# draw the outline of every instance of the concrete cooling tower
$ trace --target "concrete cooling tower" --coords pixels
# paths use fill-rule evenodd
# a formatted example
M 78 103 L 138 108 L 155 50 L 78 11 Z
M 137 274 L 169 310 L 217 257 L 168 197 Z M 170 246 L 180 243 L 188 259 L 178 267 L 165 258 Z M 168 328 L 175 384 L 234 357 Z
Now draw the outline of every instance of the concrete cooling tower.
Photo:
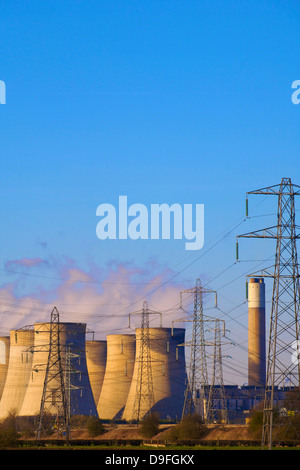
M 4 337 L 0 337 L 0 400 L 2 395 L 4 387 L 8 369 L 9 356 L 10 344 L 10 337 L 8 336 L 2 336 Z
M 90 340 L 86 342 L 86 351 L 87 367 L 91 386 L 94 398 L 95 403 L 98 403 L 103 382 L 105 373 L 107 353 L 107 341 Z
M 135 350 L 135 335 L 127 335 L 122 334 L 118 335 L 107 335 L 107 358 L 106 369 L 102 388 L 97 408 L 100 419 L 120 419 L 122 415 L 125 406 L 131 383 L 134 368 Z
M 25 395 L 30 378 L 33 354 L 27 350 L 32 347 L 34 340 L 34 331 L 29 329 L 22 329 L 18 330 L 10 330 L 10 337 L 9 365 L 7 373 L 6 379 L 0 403 L 0 419 L 4 419 L 11 412 L 19 413 L 22 406 Z
M 70 385 L 66 387 L 70 405 L 70 415 L 97 415 L 97 412 L 89 380 L 86 361 L 85 344 L 86 325 L 81 323 L 59 323 L 59 328 L 61 359 L 62 366 L 65 376 L 65 381 L 68 374 Z M 41 404 L 49 352 L 50 340 L 50 329 L 51 323 L 36 323 L 34 326 L 34 340 L 33 357 L 31 375 L 22 406 L 18 415 L 25 416 L 32 416 L 39 413 Z M 58 411 L 53 407 L 49 412 L 54 414 Z
M 265 340 L 265 285 L 263 279 L 251 278 L 249 283 L 248 292 L 248 385 L 255 386 L 264 386 L 266 379 L 266 363 Z
M 172 328 L 149 328 L 152 377 L 154 400 L 155 404 L 151 411 L 155 411 L 159 413 L 161 419 L 175 419 L 181 417 L 184 401 L 184 396 L 186 384 L 186 374 L 184 346 L 177 347 L 185 341 L 185 329 L 179 328 L 174 328 L 172 333 Z M 134 420 L 134 409 L 138 391 L 138 373 L 140 361 L 141 329 L 136 329 L 136 358 L 133 378 L 125 408 L 123 418 L 128 421 Z M 147 405 L 141 403 L 141 410 L 144 410 L 144 415 L 151 410 L 146 410 Z

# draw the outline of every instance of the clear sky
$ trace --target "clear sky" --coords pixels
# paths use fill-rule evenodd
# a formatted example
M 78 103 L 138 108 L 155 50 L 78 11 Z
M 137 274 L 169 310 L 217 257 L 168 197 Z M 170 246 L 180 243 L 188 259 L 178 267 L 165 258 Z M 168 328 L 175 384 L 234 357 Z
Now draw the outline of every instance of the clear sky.
M 245 192 L 279 183 L 282 177 L 291 177 L 294 184 L 300 184 L 300 107 L 291 103 L 292 81 L 300 79 L 300 1 L 242 0 L 177 0 L 19 1 L 11 0 L 0 5 L 0 79 L 6 83 L 6 105 L 0 105 L 1 211 L 0 299 L 2 315 L 1 334 L 7 334 L 8 329 L 48 317 L 50 306 L 56 304 L 67 320 L 86 321 L 99 337 L 124 325 L 119 316 L 140 308 L 145 298 L 153 309 L 170 310 L 165 319 L 181 313 L 171 311 L 179 299 L 179 289 L 192 287 L 200 275 L 203 284 L 219 293 L 218 303 L 230 331 L 229 336 L 238 346 L 231 348 L 231 381 L 244 382 L 234 359 L 246 351 L 247 306 L 245 302 L 245 274 L 274 253 L 274 245 L 244 241 L 240 248 L 241 263 L 235 263 L 235 235 L 275 223 L 276 199 L 264 200 L 257 196 L 250 200 L 250 215 L 261 216 L 243 222 L 245 213 Z M 103 203 L 117 204 L 119 195 L 127 195 L 129 203 L 205 204 L 205 244 L 198 252 L 186 251 L 182 240 L 99 240 L 96 236 L 96 207 Z M 246 373 L 246 362 L 240 362 L 240 370 Z M 106 322 L 96 315 L 108 315 Z M 72 278 L 86 282 L 72 283 Z

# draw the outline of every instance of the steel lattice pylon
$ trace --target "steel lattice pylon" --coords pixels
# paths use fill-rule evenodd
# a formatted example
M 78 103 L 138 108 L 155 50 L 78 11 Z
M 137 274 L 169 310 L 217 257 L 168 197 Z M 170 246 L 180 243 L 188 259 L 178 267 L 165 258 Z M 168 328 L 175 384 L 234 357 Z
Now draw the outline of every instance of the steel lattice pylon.
M 224 424 L 228 423 L 228 412 L 227 408 L 224 384 L 223 377 L 222 354 L 221 327 L 221 320 L 217 319 L 215 320 L 213 350 L 213 368 L 207 408 L 207 422 L 212 423 L 218 422 Z M 223 322 L 224 328 L 225 330 L 225 325 Z
M 141 333 L 139 349 L 138 369 L 136 391 L 133 407 L 133 415 L 132 413 L 133 420 L 139 423 L 140 419 L 150 413 L 155 403 L 152 375 L 152 363 L 150 343 L 149 324 L 149 318 L 150 314 L 159 314 L 161 320 L 161 313 L 149 310 L 147 301 L 143 301 L 143 309 L 139 312 L 134 312 L 129 315 L 138 314 L 141 316 Z
M 279 442 L 284 439 L 283 429 L 288 429 L 291 422 L 289 415 L 293 415 L 299 411 L 299 404 L 292 410 L 287 410 L 286 416 L 274 409 L 275 395 L 279 387 L 290 388 L 299 393 L 300 376 L 299 359 L 292 359 L 299 345 L 299 322 L 300 300 L 299 277 L 296 242 L 299 237 L 295 231 L 299 228 L 295 223 L 295 196 L 300 194 L 300 187 L 292 184 L 291 178 L 283 178 L 280 184 L 253 191 L 246 194 L 276 195 L 278 199 L 277 225 L 239 236 L 239 237 L 272 239 L 276 239 L 275 265 L 265 269 L 260 273 L 251 274 L 250 277 L 260 277 L 273 278 L 273 285 L 268 352 L 265 394 L 263 417 L 262 448 L 266 446 L 271 450 L 274 439 Z M 299 403 L 299 397 L 294 403 Z
M 40 439 L 43 429 L 43 422 L 46 414 L 50 412 L 56 411 L 57 421 L 57 430 L 58 434 L 61 426 L 64 430 L 68 439 L 70 435 L 69 422 L 68 403 L 64 376 L 61 357 L 60 330 L 59 314 L 55 306 L 51 313 L 50 330 L 49 332 L 50 336 L 49 352 L 41 403 L 38 426 L 36 437 Z
M 199 414 L 206 422 L 208 393 L 209 389 L 207 367 L 204 330 L 203 297 L 203 293 L 216 293 L 216 292 L 202 287 L 199 279 L 197 279 L 195 287 L 181 292 L 181 296 L 185 293 L 194 294 L 194 306 L 192 320 L 193 324 L 192 329 L 192 338 L 190 342 L 184 343 L 184 346 L 190 346 L 191 348 L 189 369 L 187 386 L 185 394 L 184 404 L 182 414 L 182 418 L 188 415 Z M 185 320 L 190 321 L 190 317 L 179 321 Z

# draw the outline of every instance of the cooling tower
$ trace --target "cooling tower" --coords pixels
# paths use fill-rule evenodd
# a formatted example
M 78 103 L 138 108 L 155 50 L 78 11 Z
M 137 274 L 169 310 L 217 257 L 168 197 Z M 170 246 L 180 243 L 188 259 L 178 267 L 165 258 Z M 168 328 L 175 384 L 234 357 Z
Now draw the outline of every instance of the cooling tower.
M 9 367 L 8 368 L 6 379 L 0 403 L 0 419 L 5 418 L 10 412 L 15 411 L 18 415 L 21 408 L 27 388 L 30 379 L 32 360 L 33 354 L 28 350 L 33 344 L 34 338 L 34 334 L 33 330 L 27 329 L 11 330 L 10 335 Z
M 134 368 L 135 350 L 135 335 L 124 335 L 107 335 L 107 358 L 106 369 L 102 388 L 97 408 L 99 417 L 103 419 L 117 419 L 121 418 L 126 402 L 131 383 Z
M 65 388 L 69 399 L 70 415 L 97 415 L 96 408 L 88 376 L 85 349 L 85 343 L 86 325 L 81 323 L 59 323 L 59 328 L 61 359 L 62 367 L 65 377 L 65 383 L 71 384 Z M 50 329 L 51 323 L 36 323 L 34 326 L 34 347 L 31 377 L 28 386 L 21 410 L 19 414 L 22 416 L 32 416 L 38 414 L 40 410 L 49 352 L 50 334 Z M 56 413 L 56 409 L 54 406 L 49 413 Z
M 264 386 L 266 378 L 265 335 L 265 285 L 263 279 L 251 278 L 248 287 L 248 385 L 257 386 Z
M 184 347 L 179 345 L 185 342 L 185 329 L 179 328 L 173 328 L 173 334 L 171 328 L 149 328 L 152 377 L 154 400 L 155 404 L 151 411 L 155 411 L 159 413 L 161 419 L 175 419 L 181 417 L 184 401 L 186 378 L 185 358 Z M 123 419 L 130 421 L 134 419 L 134 407 L 138 389 L 137 385 L 138 377 L 138 371 L 140 363 L 140 355 L 141 335 L 142 331 L 140 328 L 136 330 L 136 358 L 134 372 L 131 386 L 123 416 Z M 146 413 L 146 404 L 141 402 L 141 409 Z
M 2 395 L 4 387 L 8 369 L 9 354 L 10 344 L 10 340 L 9 336 L 2 336 L 4 337 L 0 337 L 0 400 Z
M 95 403 L 98 403 L 103 383 L 106 365 L 107 351 L 107 341 L 90 340 L 86 342 L 86 352 L 87 366 L 89 377 L 90 382 L 93 394 Z

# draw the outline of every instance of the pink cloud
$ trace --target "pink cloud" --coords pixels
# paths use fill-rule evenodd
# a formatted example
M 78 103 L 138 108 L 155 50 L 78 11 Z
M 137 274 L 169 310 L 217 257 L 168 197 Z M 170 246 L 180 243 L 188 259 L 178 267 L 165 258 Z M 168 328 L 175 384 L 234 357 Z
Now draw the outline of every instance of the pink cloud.
M 42 264 L 48 264 L 47 261 L 42 259 L 38 257 L 34 258 L 23 257 L 23 258 L 15 260 L 10 260 L 5 263 L 5 268 L 8 269 L 16 267 L 14 266 L 20 267 L 18 266 L 25 267 L 33 267 L 38 266 Z

